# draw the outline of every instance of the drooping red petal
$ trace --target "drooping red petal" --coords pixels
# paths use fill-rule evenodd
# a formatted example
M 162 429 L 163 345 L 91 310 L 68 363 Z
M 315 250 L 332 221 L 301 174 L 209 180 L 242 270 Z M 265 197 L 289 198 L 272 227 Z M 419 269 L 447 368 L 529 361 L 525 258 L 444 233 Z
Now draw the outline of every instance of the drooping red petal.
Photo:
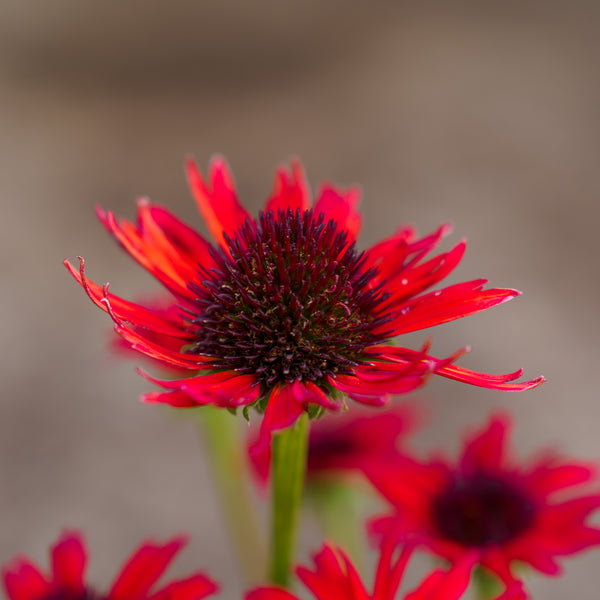
M 240 375 L 232 371 L 225 371 L 176 380 L 163 380 L 152 377 L 141 369 L 137 369 L 138 373 L 151 382 L 164 388 L 172 391 L 167 394 L 161 393 L 151 393 L 142 395 L 142 402 L 153 403 L 161 402 L 180 407 L 213 404 L 218 406 L 233 407 L 249 404 L 257 400 L 260 391 L 254 377 L 250 375 Z M 185 404 L 185 395 L 190 400 L 192 404 Z
M 108 597 L 112 600 L 133 600 L 144 598 L 162 575 L 175 556 L 186 543 L 186 539 L 178 536 L 165 544 L 157 544 L 153 542 L 147 542 L 140 547 L 129 560 L 114 583 Z
M 170 584 L 151 596 L 149 600 L 200 600 L 219 591 L 219 586 L 204 574 L 199 573 L 185 579 L 176 581 Z
M 249 592 L 244 596 L 245 600 L 299 600 L 298 597 L 283 589 L 271 587 L 260 587 L 262 588 L 257 588 Z
M 82 257 L 78 257 L 80 264 L 79 270 L 69 263 L 68 259 L 64 261 L 64 265 L 95 305 L 104 311 L 109 312 L 108 307 L 103 299 L 107 298 L 114 312 L 120 319 L 128 322 L 135 326 L 151 330 L 155 333 L 185 340 L 191 339 L 191 334 L 183 328 L 181 322 L 167 318 L 164 312 L 158 313 L 140 305 L 123 299 L 111 293 L 106 292 L 105 288 L 88 279 L 85 274 L 85 261 Z
M 435 373 L 444 377 L 465 383 L 485 388 L 503 391 L 523 391 L 537 387 L 546 381 L 545 376 L 540 376 L 528 381 L 517 383 L 510 383 L 522 375 L 522 369 L 509 374 L 499 375 L 493 375 L 474 371 L 454 365 L 447 365 L 443 367 L 436 368 Z
M 53 547 L 51 551 L 52 565 L 52 569 L 55 583 L 60 587 L 65 588 L 72 591 L 76 594 L 82 593 L 85 587 L 84 578 L 87 559 L 86 552 L 81 535 L 76 532 L 66 532 L 62 537 Z
M 255 446 L 251 448 L 251 453 L 257 453 L 261 452 L 269 445 L 272 434 L 282 430 L 292 425 L 300 416 L 304 412 L 306 404 L 305 393 L 301 388 L 302 384 L 299 381 L 292 384 L 279 384 L 271 391 L 260 428 L 259 438 Z
M 314 215 L 324 214 L 326 221 L 332 219 L 337 223 L 338 231 L 343 230 L 348 231 L 350 243 L 355 241 L 359 234 L 362 222 L 362 218 L 358 209 L 361 193 L 360 187 L 352 187 L 343 192 L 329 185 L 324 185 L 321 189 L 313 209 Z
M 289 209 L 295 212 L 298 209 L 302 211 L 307 210 L 310 206 L 310 193 L 303 168 L 301 164 L 298 160 L 292 160 L 289 171 L 284 165 L 277 169 L 272 193 L 265 206 L 265 211 L 273 211 L 276 215 L 279 210 L 285 210 Z
M 104 296 L 101 302 L 106 305 L 106 309 L 115 324 L 114 328 L 115 332 L 122 336 L 131 347 L 152 358 L 165 362 L 167 365 L 190 370 L 198 370 L 203 368 L 207 368 L 208 359 L 202 356 L 180 352 L 159 343 L 148 337 L 143 335 L 140 330 L 129 325 L 118 316 L 113 309 L 109 299 L 108 284 L 104 286 Z
M 252 220 L 249 214 L 238 201 L 233 178 L 223 157 L 217 156 L 211 160 L 209 167 L 209 184 L 206 183 L 194 161 L 190 158 L 186 162 L 186 169 L 188 181 L 192 194 L 201 213 L 214 239 L 222 248 L 226 249 L 227 245 L 225 241 L 224 234 L 231 236 L 248 220 Z
M 5 590 L 9 600 L 42 600 L 51 594 L 52 586 L 39 571 L 37 567 L 26 558 L 17 558 L 2 569 Z

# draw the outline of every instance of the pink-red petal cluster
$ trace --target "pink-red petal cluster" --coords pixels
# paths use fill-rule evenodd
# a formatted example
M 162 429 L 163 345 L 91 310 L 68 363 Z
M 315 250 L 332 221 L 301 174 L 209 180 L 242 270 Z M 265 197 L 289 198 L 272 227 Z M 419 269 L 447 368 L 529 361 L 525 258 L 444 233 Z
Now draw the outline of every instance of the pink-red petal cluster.
M 144 542 L 125 564 L 108 591 L 99 591 L 89 586 L 86 580 L 88 558 L 83 537 L 77 531 L 68 531 L 63 534 L 51 549 L 51 568 L 49 573 L 45 573 L 26 557 L 18 557 L 4 567 L 2 571 L 4 586 L 8 600 L 92 600 L 96 599 L 113 600 L 200 600 L 218 591 L 218 585 L 200 571 L 185 578 L 174 581 L 158 589 L 152 589 L 186 542 L 185 538 L 177 537 L 163 544 L 150 541 Z
M 328 545 L 324 545 L 321 551 L 314 556 L 314 568 L 298 567 L 295 573 L 316 600 L 395 600 L 413 549 L 407 546 L 399 553 L 395 552 L 394 543 L 386 543 L 382 547 L 376 570 L 372 592 L 368 591 L 350 558 L 339 548 Z M 447 571 L 436 569 L 429 574 L 415 590 L 403 596 L 404 600 L 458 600 L 464 593 L 469 585 L 472 570 L 475 564 L 475 556 L 466 556 Z M 255 589 L 247 594 L 245 600 L 298 600 L 297 596 L 280 588 L 265 587 Z M 495 600 L 526 600 L 521 584 L 514 579 L 502 594 Z
M 392 504 L 392 513 L 372 521 L 371 529 L 386 538 L 394 531 L 400 541 L 411 539 L 424 545 L 431 552 L 452 562 L 459 561 L 466 554 L 477 553 L 479 562 L 505 580 L 511 579 L 514 562 L 527 563 L 546 575 L 557 575 L 562 571 L 558 559 L 600 544 L 600 529 L 587 522 L 589 516 L 600 507 L 600 491 L 595 466 L 578 461 L 568 461 L 550 452 L 526 462 L 519 462 L 509 447 L 510 418 L 506 415 L 495 415 L 481 431 L 466 439 L 462 452 L 456 461 L 444 457 L 422 460 L 408 456 L 382 468 L 373 463 L 365 471 L 377 489 Z M 576 486 L 594 482 L 591 491 L 579 491 Z

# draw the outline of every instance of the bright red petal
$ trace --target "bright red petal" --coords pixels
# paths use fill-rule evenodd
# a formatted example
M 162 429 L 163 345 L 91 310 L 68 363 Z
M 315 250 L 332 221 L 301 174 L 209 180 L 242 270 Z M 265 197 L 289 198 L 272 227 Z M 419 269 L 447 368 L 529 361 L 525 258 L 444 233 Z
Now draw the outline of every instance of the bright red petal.
M 52 592 L 52 586 L 44 577 L 40 572 L 35 565 L 25 558 L 17 558 L 2 570 L 5 590 L 9 600 L 44 600 Z
M 200 600 L 219 591 L 219 586 L 209 578 L 203 574 L 199 573 L 188 578 L 171 583 L 152 596 L 149 600 Z
M 175 556 L 186 543 L 185 538 L 176 538 L 164 545 L 147 542 L 140 547 L 125 566 L 113 585 L 108 597 L 112 600 L 133 600 L 146 597 L 151 588 L 162 575 Z
M 298 388 L 296 384 L 301 385 L 297 382 L 293 384 L 288 384 L 278 385 L 271 391 L 261 425 L 260 430 L 259 438 L 255 446 L 250 449 L 252 453 L 261 453 L 270 443 L 272 434 L 282 430 L 294 424 L 304 411 L 306 402 L 302 399 L 302 395 L 298 392 Z
M 323 213 L 326 221 L 332 219 L 337 223 L 338 230 L 344 230 L 348 232 L 350 242 L 355 241 L 359 234 L 362 222 L 362 218 L 358 209 L 361 193 L 360 188 L 354 187 L 342 192 L 329 185 L 324 185 L 321 189 L 313 209 L 315 214 Z
M 209 178 L 210 184 L 206 183 L 192 158 L 186 161 L 186 170 L 190 188 L 199 210 L 216 242 L 223 248 L 227 248 L 224 235 L 232 236 L 248 220 L 252 220 L 250 216 L 238 201 L 232 176 L 225 160 L 218 155 L 212 159 L 209 166 Z
M 299 600 L 298 597 L 283 589 L 270 587 L 260 587 L 262 588 L 257 588 L 249 592 L 245 595 L 245 600 Z
M 495 289 L 483 290 L 483 285 L 488 281 L 481 279 L 454 285 L 413 299 L 398 307 L 398 312 L 391 322 L 386 324 L 386 327 L 393 331 L 392 336 L 400 335 L 438 325 L 483 311 L 505 302 L 517 296 L 520 292 L 510 289 Z
M 289 170 L 283 166 L 277 170 L 272 193 L 265 206 L 265 211 L 273 211 L 276 215 L 279 210 L 305 211 L 310 207 L 310 193 L 303 168 L 299 161 L 293 160 Z
M 52 568 L 55 584 L 61 587 L 71 590 L 75 593 L 82 593 L 85 587 L 84 577 L 87 558 L 86 551 L 81 537 L 77 532 L 64 534 L 57 544 L 53 546 L 51 551 L 52 563 Z

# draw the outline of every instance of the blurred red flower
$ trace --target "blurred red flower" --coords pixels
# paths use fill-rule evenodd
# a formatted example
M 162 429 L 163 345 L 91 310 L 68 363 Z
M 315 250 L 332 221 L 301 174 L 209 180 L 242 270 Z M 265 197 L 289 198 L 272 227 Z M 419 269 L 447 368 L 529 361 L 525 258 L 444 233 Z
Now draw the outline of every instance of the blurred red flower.
M 406 547 L 397 557 L 393 544 L 386 544 L 382 548 L 376 571 L 373 592 L 368 592 L 350 559 L 341 549 L 326 545 L 314 558 L 315 570 L 304 567 L 297 568 L 296 572 L 300 580 L 310 591 L 316 600 L 395 600 L 413 548 Z M 446 572 L 438 568 L 428 575 L 416 590 L 404 596 L 404 600 L 458 600 L 469 586 L 471 571 L 475 563 L 474 557 L 466 556 Z M 247 594 L 245 600 L 298 600 L 297 596 L 278 588 L 264 587 L 253 590 Z M 520 583 L 513 581 L 507 590 L 496 600 L 526 600 Z
M 108 592 L 99 592 L 88 586 L 85 576 L 88 559 L 82 536 L 77 532 L 66 532 L 51 549 L 51 573 L 47 576 L 27 558 L 23 557 L 16 558 L 3 568 L 3 579 L 8 600 L 199 600 L 212 594 L 218 590 L 218 586 L 202 573 L 196 573 L 186 578 L 175 581 L 156 591 L 150 591 L 185 543 L 182 537 L 172 539 L 163 545 L 148 541 L 141 545 L 124 566 Z
M 410 539 L 426 546 L 432 553 L 454 562 L 475 551 L 481 564 L 505 580 L 512 578 L 511 567 L 514 561 L 521 561 L 548 575 L 558 575 L 561 570 L 556 557 L 571 555 L 600 543 L 600 529 L 586 524 L 587 517 L 600 506 L 600 494 L 597 490 L 590 494 L 567 494 L 571 488 L 589 481 L 595 476 L 594 466 L 567 460 L 548 452 L 527 463 L 520 464 L 509 452 L 508 439 L 511 423 L 509 416 L 496 415 L 478 434 L 466 439 L 462 453 L 456 463 L 443 457 L 422 461 L 407 457 L 399 459 L 394 466 L 371 464 L 366 472 L 375 486 L 393 506 L 394 513 L 371 521 L 371 530 L 387 539 L 388 535 L 397 535 L 400 542 Z
M 509 300 L 520 293 L 511 289 L 484 289 L 483 278 L 424 293 L 454 270 L 466 248 L 464 240 L 451 250 L 424 261 L 450 229 L 447 225 L 419 240 L 411 227 L 401 227 L 396 233 L 362 253 L 354 248 L 362 220 L 357 208 L 360 192 L 355 188 L 343 191 L 324 184 L 313 207 L 300 163 L 278 170 L 273 192 L 259 218 L 253 219 L 238 201 L 231 174 L 222 157 L 211 162 L 208 184 L 191 160 L 186 167 L 193 196 L 217 244 L 213 246 L 198 233 L 162 207 L 145 199 L 139 200 L 137 224 L 117 219 L 111 211 L 96 210 L 100 221 L 124 249 L 144 267 L 172 294 L 176 311 L 157 310 L 119 298 L 86 278 L 82 258 L 78 270 L 65 260 L 65 264 L 96 305 L 111 315 L 117 332 L 137 351 L 194 376 L 164 382 L 142 374 L 167 391 L 146 393 L 141 399 L 182 408 L 210 404 L 232 408 L 253 405 L 263 414 L 261 445 L 268 445 L 271 432 L 291 426 L 304 410 L 341 409 L 344 395 L 367 404 L 382 405 L 390 395 L 412 391 L 433 374 L 492 389 L 519 391 L 541 384 L 543 377 L 522 383 L 510 383 L 522 374 L 488 375 L 453 365 L 466 348 L 443 360 L 428 355 L 428 343 L 418 352 L 384 343 L 390 338 L 464 317 Z

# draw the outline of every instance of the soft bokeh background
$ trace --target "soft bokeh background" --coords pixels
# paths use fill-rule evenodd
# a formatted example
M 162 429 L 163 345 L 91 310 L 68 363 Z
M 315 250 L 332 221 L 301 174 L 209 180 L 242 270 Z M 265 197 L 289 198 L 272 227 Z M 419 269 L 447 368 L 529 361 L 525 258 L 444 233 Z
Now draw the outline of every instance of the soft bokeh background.
M 339 1 L 245 2 L 81 2 L 58 0 L 51 3 L 0 3 L 0 259 L 2 267 L 2 399 L 0 405 L 0 563 L 21 551 L 45 560 L 46 548 L 65 525 L 85 529 L 93 551 L 92 579 L 105 582 L 141 538 L 190 531 L 193 541 L 173 572 L 182 573 L 200 564 L 228 585 L 226 597 L 235 598 L 240 586 L 205 462 L 192 424 L 135 401 L 148 384 L 106 350 L 110 327 L 106 316 L 93 307 L 60 264 L 66 256 L 85 255 L 90 276 L 126 296 L 155 289 L 150 279 L 117 249 L 96 221 L 92 209 L 97 203 L 133 218 L 135 195 L 148 195 L 204 230 L 185 187 L 183 157 L 193 153 L 204 170 L 212 153 L 223 152 L 231 163 L 243 202 L 256 212 L 269 192 L 275 166 L 295 154 L 302 158 L 312 185 L 325 180 L 363 184 L 364 246 L 391 232 L 400 221 L 415 223 L 424 234 L 446 220 L 455 224 L 454 242 L 468 236 L 469 250 L 454 280 L 487 276 L 494 285 L 521 288 L 526 294 L 507 305 L 431 332 L 438 356 L 470 343 L 475 350 L 461 364 L 476 369 L 504 372 L 524 365 L 528 377 L 544 373 L 550 381 L 542 389 L 516 396 L 472 388 L 445 380 L 433 382 L 422 395 L 435 420 L 419 444 L 455 448 L 458 431 L 482 421 L 493 407 L 505 407 L 517 415 L 516 441 L 523 452 L 551 443 L 577 456 L 600 458 L 596 380 L 599 341 L 597 248 L 600 141 L 597 2 L 348 3 Z M 576 593 L 580 600 L 596 598 L 597 551 L 569 562 L 563 579 L 529 578 L 535 597 L 556 600 Z M 407 340 L 416 346 L 424 335 Z

